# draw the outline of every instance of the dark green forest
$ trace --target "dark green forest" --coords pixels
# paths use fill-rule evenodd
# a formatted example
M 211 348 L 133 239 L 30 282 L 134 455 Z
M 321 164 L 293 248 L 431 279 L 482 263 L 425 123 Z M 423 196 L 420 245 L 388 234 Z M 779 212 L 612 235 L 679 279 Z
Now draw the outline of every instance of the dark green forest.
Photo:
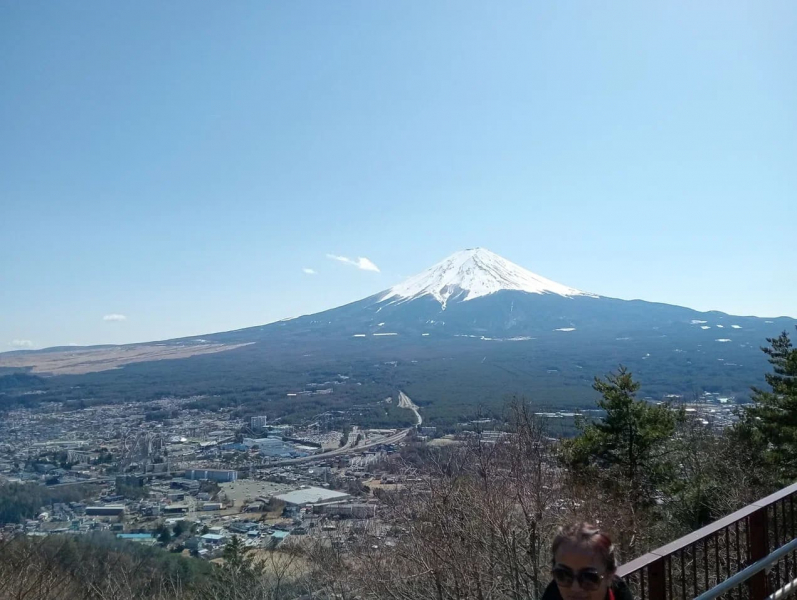
M 41 376 L 17 372 L 0 375 L 0 409 L 35 406 L 47 402 L 62 402 L 67 410 L 108 403 L 155 400 L 165 397 L 202 397 L 194 406 L 208 408 L 237 406 L 244 415 L 261 410 L 290 424 L 326 411 L 347 410 L 356 406 L 366 424 L 381 426 L 411 424 L 411 414 L 377 404 L 402 389 L 423 409 L 427 423 L 447 427 L 485 411 L 499 412 L 509 396 L 526 396 L 543 410 L 593 408 L 597 396 L 591 386 L 593 375 L 607 372 L 622 362 L 642 380 L 640 396 L 660 400 L 665 394 L 680 394 L 689 400 L 709 391 L 748 400 L 751 386 L 764 384 L 765 357 L 749 344 L 722 344 L 722 361 L 695 341 L 675 349 L 667 336 L 652 336 L 631 345 L 625 340 L 607 342 L 585 336 L 572 338 L 558 333 L 543 340 L 495 341 L 459 337 L 441 338 L 431 344 L 397 337 L 365 340 L 317 339 L 308 345 L 299 340 L 264 340 L 230 351 L 184 359 L 131 364 L 116 370 L 77 375 Z M 291 397 L 286 395 L 304 390 L 311 384 L 333 388 L 332 394 Z
M 34 518 L 38 515 L 41 508 L 57 503 L 79 502 L 96 491 L 89 486 L 68 486 L 55 488 L 34 484 L 20 484 L 12 483 L 0 486 L 0 523 L 19 523 L 25 520 Z

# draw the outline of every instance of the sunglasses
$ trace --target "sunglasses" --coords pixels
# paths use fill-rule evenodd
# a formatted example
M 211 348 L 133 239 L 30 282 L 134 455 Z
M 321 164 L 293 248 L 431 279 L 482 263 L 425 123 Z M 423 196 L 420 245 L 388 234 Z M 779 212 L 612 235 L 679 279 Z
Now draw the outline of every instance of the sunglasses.
M 575 572 L 567 566 L 557 565 L 552 570 L 552 574 L 554 579 L 559 586 L 566 588 L 570 588 L 576 580 L 578 581 L 580 588 L 586 591 L 592 591 L 597 590 L 605 576 L 594 569 L 585 569 Z

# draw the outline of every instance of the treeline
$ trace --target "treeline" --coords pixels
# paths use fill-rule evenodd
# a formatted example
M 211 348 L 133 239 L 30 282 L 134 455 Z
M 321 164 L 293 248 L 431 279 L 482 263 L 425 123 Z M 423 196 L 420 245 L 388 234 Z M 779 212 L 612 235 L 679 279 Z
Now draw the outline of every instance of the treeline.
M 109 598 L 121 600 L 183 598 L 183 590 L 203 585 L 212 569 L 207 562 L 184 558 L 154 547 L 148 547 L 118 540 L 112 534 L 93 534 L 82 536 L 59 536 L 44 538 L 31 538 L 20 536 L 0 541 L 0 598 L 30 598 L 34 600 L 53 600 L 67 598 L 91 600 Z
M 40 538 L 18 536 L 0 541 L 0 598 L 39 600 L 200 600 L 273 600 L 299 597 L 311 587 L 306 579 L 310 571 L 299 564 L 305 558 L 290 548 L 257 556 L 235 536 L 227 545 L 219 563 L 188 558 L 162 549 L 118 540 L 110 534 L 94 534 L 86 536 L 63 536 Z
M 45 381 L 43 378 L 22 372 L 13 372 L 5 375 L 0 375 L 0 391 L 22 388 L 25 389 L 44 385 Z

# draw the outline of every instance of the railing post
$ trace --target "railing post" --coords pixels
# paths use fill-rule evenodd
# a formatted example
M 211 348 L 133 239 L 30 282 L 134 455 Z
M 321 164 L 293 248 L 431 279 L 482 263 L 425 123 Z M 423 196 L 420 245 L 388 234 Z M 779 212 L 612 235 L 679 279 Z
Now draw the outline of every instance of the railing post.
M 647 600 L 666 600 L 666 580 L 665 557 L 661 557 L 647 566 L 648 580 Z
M 765 506 L 750 514 L 748 518 L 749 564 L 752 564 L 764 558 L 769 554 L 768 541 L 768 528 L 767 507 Z M 768 596 L 767 574 L 767 570 L 764 570 L 751 577 L 749 581 L 750 589 L 750 600 L 763 600 Z

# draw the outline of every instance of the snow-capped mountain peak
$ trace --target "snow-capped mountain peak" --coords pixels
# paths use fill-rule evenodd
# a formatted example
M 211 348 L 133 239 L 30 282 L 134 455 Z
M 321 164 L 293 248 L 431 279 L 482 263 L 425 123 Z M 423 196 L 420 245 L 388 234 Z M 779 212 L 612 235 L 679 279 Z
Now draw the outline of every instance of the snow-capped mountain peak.
M 456 298 L 462 301 L 467 301 L 503 290 L 512 290 L 538 294 L 555 294 L 566 297 L 594 295 L 549 280 L 531 272 L 486 249 L 476 248 L 457 252 L 419 274 L 412 277 L 388 290 L 379 300 L 383 301 L 391 299 L 396 303 L 429 295 L 433 296 L 445 309 L 449 299 Z

